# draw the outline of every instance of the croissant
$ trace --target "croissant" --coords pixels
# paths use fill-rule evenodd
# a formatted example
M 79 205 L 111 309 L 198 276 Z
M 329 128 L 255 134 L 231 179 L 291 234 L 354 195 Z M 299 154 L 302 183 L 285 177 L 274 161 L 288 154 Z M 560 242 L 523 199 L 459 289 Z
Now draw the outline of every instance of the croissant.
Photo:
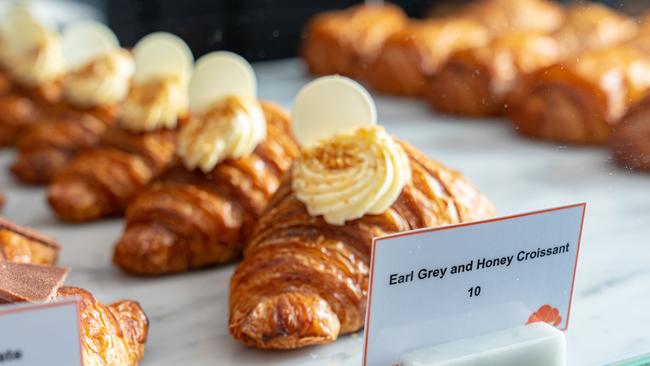
M 5 219 L 0 217 L 0 262 L 5 261 L 18 263 L 41 264 L 51 265 L 56 263 L 61 247 L 59 243 L 52 239 L 27 228 L 22 227 Z
M 125 230 L 115 247 L 113 260 L 116 265 L 130 273 L 152 275 L 184 271 L 225 262 L 239 257 L 245 239 L 252 225 L 266 206 L 269 199 L 279 185 L 280 179 L 297 153 L 297 147 L 290 132 L 288 115 L 280 108 L 269 103 L 261 103 L 267 122 L 267 137 L 258 145 L 253 154 L 245 158 L 226 160 L 207 174 L 197 170 L 189 171 L 181 165 L 173 168 L 140 193 L 127 207 Z
M 60 220 L 71 222 L 82 222 L 113 215 L 121 215 L 136 193 L 168 168 L 174 161 L 176 146 L 176 130 L 163 130 L 141 133 L 130 132 L 122 128 L 114 127 L 101 136 L 99 146 L 82 152 L 56 175 L 48 190 L 48 203 Z
M 392 94 L 418 96 L 424 93 L 426 79 L 436 73 L 450 54 L 457 50 L 467 49 L 485 45 L 490 40 L 490 35 L 486 28 L 476 21 L 459 18 L 451 18 L 431 21 L 411 22 L 409 26 L 391 35 L 384 43 L 380 53 L 369 63 L 363 78 L 371 87 L 379 91 Z
M 98 301 L 92 294 L 80 288 L 72 287 L 60 287 L 57 293 L 57 297 L 80 297 L 80 324 L 84 365 L 89 366 L 137 366 L 144 353 L 144 346 L 147 339 L 149 322 L 145 313 L 137 302 L 125 300 L 106 305 Z
M 143 355 L 148 331 L 148 319 L 138 303 L 131 301 L 120 301 L 107 306 L 97 300 L 88 291 L 74 287 L 62 287 L 70 269 L 46 265 L 18 264 L 3 261 L 0 265 L 0 303 L 35 302 L 43 303 L 73 297 L 79 300 L 79 326 L 81 342 L 81 355 L 85 366 L 136 366 Z
M 650 57 L 628 44 L 585 52 L 576 57 L 541 70 L 533 74 L 525 80 L 525 95 L 519 98 L 522 103 L 518 103 L 509 110 L 509 115 L 516 130 L 525 136 L 564 143 L 579 144 L 604 144 L 610 136 L 613 128 L 631 104 L 641 98 L 650 85 Z
M 48 183 L 68 162 L 72 157 L 82 150 L 95 146 L 98 142 L 99 138 L 116 119 L 121 101 L 127 96 L 134 68 L 132 56 L 125 50 L 116 48 L 92 58 L 79 66 L 71 67 L 61 79 L 62 98 L 54 115 L 47 121 L 29 128 L 17 142 L 19 154 L 11 169 L 15 176 L 25 183 L 36 184 Z
M 595 3 L 589 3 L 569 6 L 566 11 L 566 19 L 562 27 L 555 32 L 553 36 L 559 43 L 565 55 L 571 55 L 588 50 L 614 45 L 632 39 L 638 33 L 639 27 L 635 21 L 626 15 L 613 10 L 603 5 Z
M 646 96 L 633 105 L 622 119 L 620 123 L 615 126 L 609 142 L 611 151 L 615 161 L 620 165 L 629 169 L 650 171 L 650 96 Z
M 0 96 L 0 147 L 12 146 L 27 127 L 41 121 L 44 116 L 52 112 L 53 107 L 60 95 L 60 90 L 58 85 L 52 85 L 36 88 L 26 88 L 15 85 L 13 85 L 10 93 Z
M 302 54 L 311 74 L 338 74 L 352 76 L 356 76 L 360 74 L 365 66 L 379 51 L 385 39 L 405 26 L 408 18 L 398 6 L 387 4 L 385 5 L 361 5 L 352 7 L 346 10 L 322 13 L 311 19 L 306 27 L 305 38 L 302 47 Z
M 542 0 L 479 0 L 473 2 L 457 11 L 453 16 L 473 19 L 483 24 L 495 35 L 515 30 L 530 30 L 544 32 L 552 32 L 559 28 L 564 21 L 565 16 L 563 7 L 552 1 Z
M 634 36 L 638 28 L 633 20 L 602 5 L 590 4 L 572 6 L 567 9 L 564 24 L 556 31 L 550 34 L 533 31 L 512 31 L 498 36 L 486 46 L 458 52 L 449 57 L 448 62 L 430 80 L 426 90 L 426 96 L 434 109 L 445 113 L 474 116 L 501 115 L 508 107 L 518 103 L 521 98 L 521 79 L 529 74 L 558 62 L 579 52 L 606 46 L 629 39 Z
M 46 184 L 78 153 L 83 150 L 97 145 L 100 137 L 114 121 L 117 111 L 117 107 L 94 107 L 88 111 L 68 106 L 59 106 L 59 113 L 47 120 L 29 127 L 21 135 L 17 141 L 18 156 L 11 166 L 11 172 L 22 182 L 28 184 Z
M 327 224 L 322 216 L 312 217 L 293 191 L 291 178 L 285 179 L 257 224 L 246 245 L 243 260 L 234 273 L 230 286 L 230 315 L 229 326 L 231 335 L 246 345 L 266 349 L 289 349 L 332 342 L 341 334 L 355 332 L 363 327 L 368 284 L 369 262 L 372 238 L 383 235 L 412 229 L 450 224 L 484 218 L 493 215 L 493 208 L 486 198 L 467 182 L 463 176 L 426 157 L 404 142 L 398 142 L 407 154 L 412 174 L 411 182 L 405 185 L 399 197 L 384 214 L 365 216 L 342 225 Z
M 474 116 L 488 116 L 499 115 L 507 105 L 508 96 L 520 76 L 550 65 L 559 60 L 562 53 L 558 43 L 549 35 L 534 31 L 513 31 L 499 36 L 486 46 L 473 49 L 462 50 L 454 53 L 440 70 L 430 78 L 426 88 L 426 97 L 434 109 L 443 113 Z

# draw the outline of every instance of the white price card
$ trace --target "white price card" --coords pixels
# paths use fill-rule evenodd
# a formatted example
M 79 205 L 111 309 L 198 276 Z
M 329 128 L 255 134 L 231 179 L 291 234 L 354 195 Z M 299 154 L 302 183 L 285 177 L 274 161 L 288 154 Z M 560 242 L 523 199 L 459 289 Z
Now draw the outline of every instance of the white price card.
M 565 331 L 568 325 L 575 276 L 586 203 L 569 206 L 483 221 L 406 232 L 377 238 L 373 241 L 365 333 L 364 365 L 395 365 L 400 355 L 407 351 L 543 320 Z
M 38 304 L 21 304 L 0 306 L 0 365 L 15 366 L 37 366 L 50 365 L 83 366 L 79 329 L 78 299 L 65 299 L 57 302 Z

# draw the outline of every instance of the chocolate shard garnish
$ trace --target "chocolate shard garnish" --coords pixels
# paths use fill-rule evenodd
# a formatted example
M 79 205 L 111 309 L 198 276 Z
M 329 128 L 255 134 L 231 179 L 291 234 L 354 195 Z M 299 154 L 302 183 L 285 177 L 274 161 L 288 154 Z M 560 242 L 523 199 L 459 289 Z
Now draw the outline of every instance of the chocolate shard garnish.
M 46 265 L 37 265 L 6 262 L 0 262 L 0 302 L 8 303 L 19 302 L 45 302 L 53 300 L 57 293 L 57 291 L 63 284 L 68 275 L 70 269 Z

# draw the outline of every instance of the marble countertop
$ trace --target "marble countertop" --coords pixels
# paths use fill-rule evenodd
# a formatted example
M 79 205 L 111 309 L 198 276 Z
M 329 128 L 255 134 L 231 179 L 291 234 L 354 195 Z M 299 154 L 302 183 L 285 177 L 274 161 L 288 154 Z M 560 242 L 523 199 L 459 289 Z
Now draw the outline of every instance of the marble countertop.
M 561 146 L 535 142 L 518 137 L 503 120 L 470 120 L 449 118 L 433 114 L 424 103 L 414 100 L 376 96 L 379 120 L 388 130 L 418 147 L 429 156 L 461 171 L 492 200 L 503 215 L 585 201 L 589 202 L 577 276 L 570 328 L 567 332 L 570 365 L 601 365 L 650 351 L 650 270 L 650 175 L 629 172 L 614 166 L 605 149 Z M 346 336 L 331 345 L 288 352 L 264 352 L 244 348 L 230 338 L 227 328 L 228 300 L 228 284 L 233 265 L 170 277 L 147 279 L 128 277 L 110 265 L 113 244 L 121 232 L 122 222 L 117 219 L 82 225 L 63 225 L 57 222 L 46 206 L 43 189 L 22 187 L 12 180 L 6 169 L 13 158 L 13 151 L 0 151 L 0 184 L 9 198 L 4 214 L 19 223 L 33 227 L 55 237 L 65 245 L 60 263 L 74 269 L 67 283 L 87 288 L 105 302 L 130 297 L 141 302 L 151 319 L 151 331 L 143 366 L 190 365 L 360 365 L 363 333 Z M 295 94 L 308 79 L 300 62 L 294 60 L 257 64 L 260 97 L 289 107 Z

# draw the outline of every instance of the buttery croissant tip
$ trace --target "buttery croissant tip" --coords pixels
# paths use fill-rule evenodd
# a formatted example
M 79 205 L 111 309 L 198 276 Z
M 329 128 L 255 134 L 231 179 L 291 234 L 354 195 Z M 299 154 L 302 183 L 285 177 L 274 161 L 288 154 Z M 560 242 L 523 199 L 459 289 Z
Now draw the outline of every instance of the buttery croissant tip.
M 113 263 L 126 272 L 138 275 L 158 275 L 175 272 L 187 269 L 187 262 L 183 256 L 176 256 L 173 252 L 174 244 L 178 239 L 175 233 L 172 232 L 162 225 L 150 224 L 141 224 L 139 225 L 131 225 L 126 228 L 124 233 L 114 248 Z
M 79 222 L 88 221 L 100 218 L 105 212 L 108 205 L 96 191 L 89 185 L 82 181 L 69 181 L 55 182 L 50 187 L 48 191 L 47 198 L 49 204 L 59 219 L 68 222 Z
M 317 294 L 297 293 L 283 293 L 268 297 L 261 301 L 247 314 L 235 314 L 230 324 L 230 331 L 233 337 L 247 345 L 265 349 L 292 349 L 306 346 L 330 343 L 336 340 L 340 332 L 341 326 L 337 315 L 331 308 L 328 303 Z

